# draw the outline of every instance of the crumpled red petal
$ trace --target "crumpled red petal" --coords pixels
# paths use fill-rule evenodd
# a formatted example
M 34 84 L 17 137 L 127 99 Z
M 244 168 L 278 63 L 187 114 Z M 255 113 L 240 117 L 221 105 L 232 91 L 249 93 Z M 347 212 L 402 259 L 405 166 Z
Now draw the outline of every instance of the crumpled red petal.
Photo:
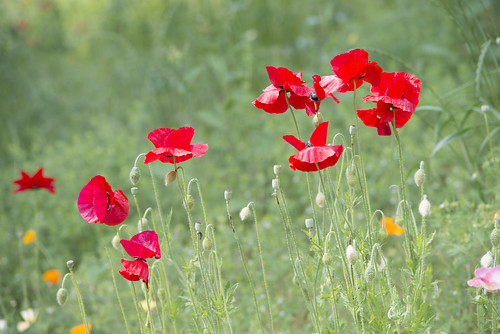
M 123 247 L 128 254 L 132 257 L 140 258 L 144 259 L 152 257 L 159 259 L 161 258 L 161 252 L 159 243 L 158 236 L 155 231 L 144 231 L 135 235 L 129 240 L 121 240 L 120 242 Z
M 142 259 L 138 259 L 133 261 L 130 261 L 123 259 L 121 261 L 123 268 L 119 270 L 119 273 L 126 279 L 130 281 L 137 281 L 142 279 L 148 289 L 148 284 L 149 270 L 148 265 L 146 261 Z

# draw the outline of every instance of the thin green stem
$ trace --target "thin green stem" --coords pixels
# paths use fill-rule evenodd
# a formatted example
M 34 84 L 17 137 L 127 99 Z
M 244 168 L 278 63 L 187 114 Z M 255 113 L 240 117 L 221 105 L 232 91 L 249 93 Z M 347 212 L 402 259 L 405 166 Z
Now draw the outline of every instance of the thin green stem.
M 128 333 L 130 334 L 130 330 L 128 324 L 124 308 L 120 297 L 118 288 L 116 283 L 116 279 L 114 271 L 115 271 L 109 252 L 108 248 L 104 247 L 108 257 L 110 264 L 111 268 L 111 272 L 114 286 L 117 297 L 120 307 L 124 321 L 127 332 Z
M 70 272 L 74 286 L 76 290 L 79 307 L 86 333 L 87 334 L 91 333 L 88 324 L 87 318 L 83 301 L 83 298 L 76 279 L 74 273 L 72 269 L 68 268 Z

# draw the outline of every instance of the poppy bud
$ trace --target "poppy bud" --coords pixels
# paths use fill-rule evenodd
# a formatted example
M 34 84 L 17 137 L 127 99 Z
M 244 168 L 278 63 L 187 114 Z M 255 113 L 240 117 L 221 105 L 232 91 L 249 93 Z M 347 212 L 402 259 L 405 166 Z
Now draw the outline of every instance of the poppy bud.
M 367 267 L 365 271 L 365 281 L 366 279 L 367 283 L 371 283 L 373 280 L 375 276 L 375 271 L 373 266 L 371 262 L 370 262 Z
M 322 114 L 318 111 L 314 116 L 312 122 L 314 126 L 315 127 L 316 127 L 321 123 L 323 122 L 323 118 Z
M 323 208 L 325 204 L 325 200 L 326 200 L 324 193 L 323 193 L 320 191 L 319 190 L 316 196 L 315 201 L 318 206 L 318 207 Z
M 489 251 L 485 254 L 484 254 L 480 261 L 481 266 L 484 267 L 489 267 L 491 266 L 493 262 L 493 258 L 491 252 Z
M 69 270 L 72 271 L 74 267 L 74 261 L 72 260 L 68 260 L 70 261 L 66 261 L 68 262 L 66 263 Z
M 138 188 L 136 187 L 132 187 L 131 189 L 131 193 L 133 196 L 137 196 L 138 194 Z
M 381 244 L 387 239 L 387 231 L 383 229 L 379 229 L 377 233 L 377 242 Z
M 191 210 L 193 208 L 194 204 L 194 199 L 192 195 L 188 194 L 187 197 L 187 208 L 186 205 L 186 200 L 183 201 L 183 205 L 185 209 L 187 209 Z
M 250 208 L 247 206 L 245 207 L 240 211 L 239 216 L 240 214 L 240 219 L 243 221 L 247 219 L 251 214 Z
M 357 180 L 356 175 L 356 170 L 354 160 L 351 160 L 351 161 L 347 167 L 346 170 L 346 176 L 348 185 L 352 188 L 356 185 Z
M 116 235 L 115 233 L 115 235 L 112 239 L 111 243 L 114 249 L 115 248 L 117 251 L 120 247 L 120 238 L 117 233 Z
M 273 168 L 274 173 L 277 178 L 280 175 L 281 169 L 282 168 L 281 165 L 274 165 Z
M 346 256 L 348 261 L 351 265 L 355 265 L 355 264 L 357 260 L 357 252 L 355 248 L 351 245 L 348 245 L 347 249 L 346 250 Z
M 129 174 L 129 178 L 131 183 L 135 186 L 139 181 L 141 176 L 140 169 L 136 166 L 134 166 L 131 170 Z
M 322 257 L 322 261 L 326 266 L 330 266 L 333 260 L 333 256 L 328 252 L 325 252 Z
M 314 219 L 310 218 L 306 219 L 305 218 L 305 222 L 306 228 L 310 229 L 314 227 Z
M 148 226 L 148 219 L 146 218 L 141 218 L 138 222 L 138 230 L 139 232 L 143 232 L 143 231 L 147 230 Z
M 489 105 L 484 104 L 482 105 L 481 106 L 481 112 L 484 113 L 488 112 L 490 108 Z
M 278 190 L 278 180 L 276 179 L 272 179 L 272 187 L 274 190 Z
M 495 39 L 497 45 L 500 45 L 500 37 L 497 37 L 496 40 Z
M 169 171 L 165 176 L 165 186 L 167 186 L 174 182 L 176 179 L 176 174 L 177 174 L 175 170 L 171 171 Z
M 205 237 L 202 243 L 203 248 L 208 251 L 210 251 L 212 248 L 213 244 L 211 240 L 212 239 L 210 239 L 206 237 Z
M 427 195 L 424 195 L 422 200 L 419 206 L 419 211 L 422 216 L 422 217 L 426 217 L 430 215 L 431 211 L 431 204 L 427 199 Z
M 196 232 L 201 232 L 202 230 L 202 222 L 196 222 L 195 224 L 195 228 Z
M 68 296 L 68 292 L 67 291 L 65 288 L 60 288 L 57 292 L 56 297 L 57 303 L 62 306 L 66 301 Z
M 492 244 L 493 247 L 497 247 L 500 241 L 500 231 L 498 228 L 494 228 L 491 233 L 490 236 L 490 240 Z
M 425 172 L 423 168 L 424 167 L 424 163 L 423 160 L 420 164 L 420 167 L 416 172 L 414 176 L 414 180 L 417 187 L 419 187 L 424 183 L 425 179 Z
M 232 197 L 232 191 L 230 190 L 225 190 L 224 194 L 224 198 L 226 201 L 230 201 L 230 200 Z
M 349 132 L 352 137 L 355 137 L 357 134 L 357 129 L 356 125 L 351 125 L 349 129 Z

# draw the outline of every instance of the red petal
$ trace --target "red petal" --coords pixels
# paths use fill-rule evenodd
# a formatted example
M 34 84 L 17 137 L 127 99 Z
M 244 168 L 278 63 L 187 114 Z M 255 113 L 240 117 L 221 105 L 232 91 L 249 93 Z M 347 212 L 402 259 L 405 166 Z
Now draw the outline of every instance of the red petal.
M 208 149 L 208 145 L 206 144 L 194 144 L 190 146 L 190 150 L 192 153 L 194 157 L 199 157 L 204 155 Z
M 296 136 L 290 135 L 285 135 L 284 134 L 283 139 L 293 146 L 299 151 L 305 148 L 305 143 L 295 137 Z
M 340 78 L 345 81 L 350 81 L 354 79 L 358 79 L 365 75 L 366 66 L 368 63 L 368 54 L 365 50 L 361 49 L 356 49 L 346 53 L 338 55 L 331 60 L 332 71 Z
M 142 279 L 148 288 L 148 281 L 149 271 L 148 266 L 146 261 L 142 259 L 138 259 L 133 261 L 130 261 L 122 259 L 121 261 L 123 268 L 119 270 L 119 273 L 126 279 L 130 281 L 137 281 L 140 279 Z
M 159 128 L 152 131 L 148 134 L 148 139 L 153 143 L 155 147 L 161 147 L 165 145 L 164 139 L 165 140 L 169 135 L 169 134 L 176 130 L 168 128 L 167 128 Z
M 120 242 L 126 251 L 130 256 L 144 259 L 154 257 L 158 259 L 161 258 L 161 254 L 160 247 L 158 239 L 158 235 L 153 231 L 144 231 L 133 236 L 130 241 L 128 240 L 121 240 Z
M 340 157 L 343 151 L 343 145 L 329 146 L 324 146 L 317 146 L 309 147 L 305 149 L 300 151 L 294 155 L 289 158 L 290 166 L 294 170 L 298 169 L 298 170 L 307 172 L 314 171 L 318 170 L 318 166 L 320 170 L 331 166 L 335 165 Z
M 269 113 L 284 113 L 288 109 L 288 105 L 285 96 L 285 92 L 278 89 L 271 85 L 267 87 L 264 91 L 264 93 L 259 96 L 252 104 L 258 108 L 263 110 Z
M 129 210 L 129 202 L 127 198 L 124 194 L 122 190 L 116 190 L 114 193 L 113 201 L 105 217 L 102 222 L 107 225 L 113 226 L 121 223 L 127 218 Z
M 319 146 L 326 145 L 327 137 L 328 123 L 330 122 L 321 122 L 316 128 L 313 132 L 311 136 L 309 141 L 315 146 Z
M 164 147 L 168 147 L 177 148 L 185 150 L 189 150 L 189 148 L 192 138 L 194 135 L 194 129 L 191 127 L 180 127 L 179 129 L 175 130 L 166 138 Z
M 278 68 L 271 66 L 267 66 L 266 69 L 268 73 L 270 80 L 274 87 L 282 89 L 289 90 L 291 85 L 300 85 L 304 83 L 301 79 L 303 73 L 295 73 L 283 67 Z

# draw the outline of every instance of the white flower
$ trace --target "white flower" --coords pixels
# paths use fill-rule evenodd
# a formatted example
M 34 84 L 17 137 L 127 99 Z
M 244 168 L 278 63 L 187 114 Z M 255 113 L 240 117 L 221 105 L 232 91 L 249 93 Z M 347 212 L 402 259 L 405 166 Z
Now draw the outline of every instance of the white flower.
M 19 332 L 23 332 L 27 330 L 36 320 L 39 312 L 34 310 L 30 308 L 20 312 L 22 317 L 25 320 L 17 323 L 17 329 Z

